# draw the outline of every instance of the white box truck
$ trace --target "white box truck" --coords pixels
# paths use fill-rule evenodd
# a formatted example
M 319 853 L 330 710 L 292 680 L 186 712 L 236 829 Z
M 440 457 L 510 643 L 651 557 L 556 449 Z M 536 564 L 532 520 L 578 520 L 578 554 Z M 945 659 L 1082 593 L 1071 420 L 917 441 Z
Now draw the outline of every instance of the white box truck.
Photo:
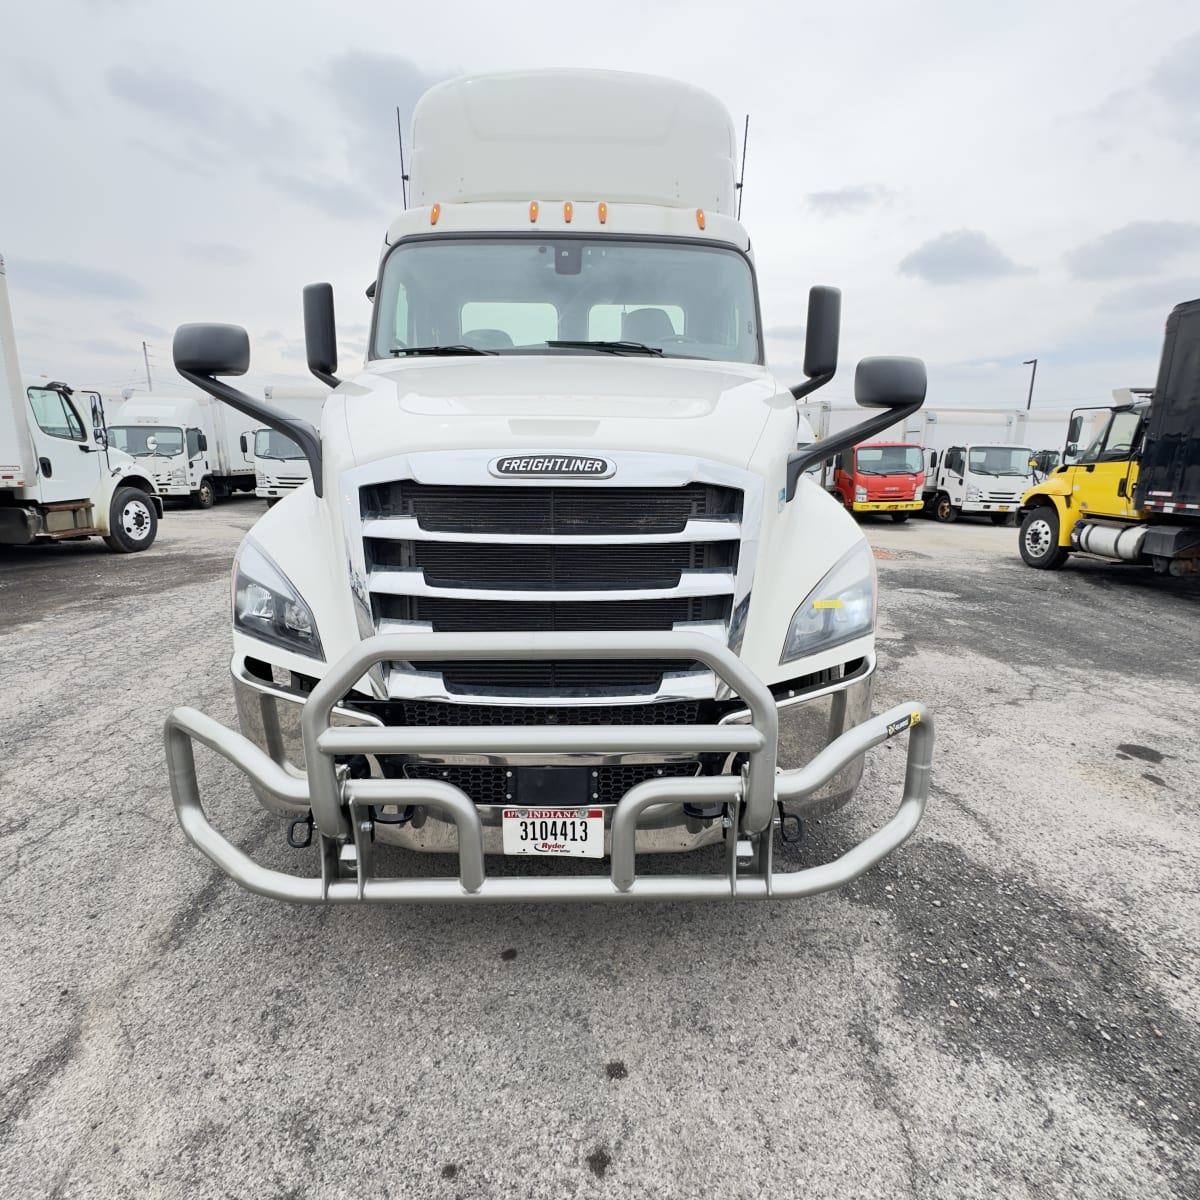
M 269 508 L 283 497 L 311 480 L 311 471 L 303 449 L 293 438 L 263 425 L 255 430 L 253 436 L 253 457 L 256 475 L 255 495 L 265 500 Z M 267 385 L 264 389 L 265 399 L 275 407 L 293 417 L 319 426 L 322 408 L 331 390 L 327 387 L 284 385 Z
M 941 408 L 923 410 L 908 421 L 906 427 L 909 437 L 923 445 L 925 458 L 924 513 L 942 522 L 953 522 L 963 515 L 988 516 L 994 525 L 1012 525 L 1023 494 L 1034 482 L 1031 445 L 1020 441 L 1023 411 L 1019 410 Z
M 417 104 L 411 133 L 411 204 L 387 230 L 373 287 L 374 313 L 366 362 L 352 379 L 339 379 L 332 288 L 322 283 L 304 289 L 309 370 L 332 388 L 318 429 L 229 384 L 249 368 L 249 336 L 234 325 L 182 325 L 175 335 L 174 364 L 186 379 L 302 445 L 313 482 L 264 514 L 240 546 L 233 572 L 232 676 L 241 732 L 185 707 L 168 716 L 167 748 L 174 809 L 190 841 L 242 885 L 265 896 L 306 903 L 784 898 L 820 893 L 857 877 L 912 834 L 926 804 L 932 748 L 930 715 L 914 701 L 872 716 L 876 593 L 874 558 L 859 526 L 805 471 L 916 411 L 924 401 L 925 367 L 915 358 L 862 360 L 854 382 L 863 421 L 817 446 L 794 404 L 835 374 L 841 294 L 811 289 L 803 381 L 781 382 L 766 366 L 750 237 L 736 218 L 735 131 L 727 111 L 709 94 L 668 80 L 600 71 L 547 71 L 473 77 L 436 86 Z M 868 748 L 907 734 L 907 768 L 898 810 L 879 829 L 831 863 L 777 870 L 772 847 L 808 817 L 837 810 L 854 796 Z M 205 810 L 193 765 L 196 743 L 236 764 L 267 808 L 289 820 L 289 843 L 314 850 L 310 874 L 267 868 L 228 841 Z M 411 857 L 376 854 L 380 842 L 455 857 L 454 870 L 411 873 Z M 650 869 L 642 855 L 709 847 L 672 874 Z M 506 855 L 508 869 L 488 870 L 485 854 Z
M 0 255 L 0 544 L 22 545 L 101 537 L 111 550 L 124 553 L 145 550 L 154 543 L 163 505 L 149 476 L 137 462 L 107 444 L 103 404 L 98 393 L 73 390 L 63 382 L 39 380 L 23 385 L 20 375 L 4 259 Z
M 254 491 L 255 479 L 252 443 L 255 424 L 242 414 L 200 392 L 194 396 L 150 394 L 130 396 L 112 415 L 109 430 L 112 444 L 142 462 L 162 496 L 188 498 L 195 507 L 208 508 L 217 500 L 239 491 Z

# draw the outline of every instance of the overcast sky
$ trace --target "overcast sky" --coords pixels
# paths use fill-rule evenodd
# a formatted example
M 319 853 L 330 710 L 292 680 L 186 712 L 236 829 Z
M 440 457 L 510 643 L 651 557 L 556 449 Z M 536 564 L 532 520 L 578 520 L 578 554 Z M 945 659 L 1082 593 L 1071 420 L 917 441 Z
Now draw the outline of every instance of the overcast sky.
M 1025 405 L 1030 358 L 1039 358 L 1035 407 L 1106 401 L 1111 387 L 1153 384 L 1164 319 L 1173 303 L 1200 296 L 1200 15 L 1195 0 L 964 3 L 953 1 L 731 4 L 705 0 L 549 4 L 340 0 L 335 4 L 154 0 L 47 0 L 6 18 L 0 48 L 0 105 L 4 157 L 0 180 L 0 249 L 7 261 L 22 370 L 106 390 L 145 383 L 141 340 L 148 341 L 156 386 L 170 381 L 170 333 L 184 320 L 243 323 L 252 335 L 254 384 L 304 376 L 299 289 L 315 279 L 335 283 L 344 369 L 362 356 L 370 307 L 362 291 L 374 274 L 384 228 L 402 204 L 395 121 L 430 83 L 455 74 L 543 66 L 598 66 L 670 75 L 710 89 L 751 128 L 743 218 L 755 243 L 770 361 L 788 381 L 797 376 L 808 286 L 827 282 L 843 288 L 843 369 L 821 396 L 848 401 L 856 357 L 881 353 L 919 354 L 931 365 L 930 404 Z

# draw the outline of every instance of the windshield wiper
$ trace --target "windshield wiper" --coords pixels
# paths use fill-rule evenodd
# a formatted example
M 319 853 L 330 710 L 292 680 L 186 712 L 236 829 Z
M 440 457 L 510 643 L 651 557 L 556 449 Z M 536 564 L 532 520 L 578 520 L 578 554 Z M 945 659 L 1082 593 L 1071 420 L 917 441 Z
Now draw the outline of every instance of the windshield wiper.
M 987 469 L 975 466 L 971 466 L 969 469 L 973 472 L 978 474 L 982 474 L 995 477 L 998 473 Z
M 494 355 L 497 351 L 484 349 L 464 344 L 452 344 L 394 348 L 389 351 L 391 356 L 399 357 L 404 356 L 446 356 L 469 355 Z
M 653 356 L 663 356 L 663 348 L 650 346 L 641 342 L 622 340 L 586 340 L 566 339 L 564 340 L 549 340 L 545 343 L 549 348 L 594 349 L 602 352 L 618 354 L 641 354 Z

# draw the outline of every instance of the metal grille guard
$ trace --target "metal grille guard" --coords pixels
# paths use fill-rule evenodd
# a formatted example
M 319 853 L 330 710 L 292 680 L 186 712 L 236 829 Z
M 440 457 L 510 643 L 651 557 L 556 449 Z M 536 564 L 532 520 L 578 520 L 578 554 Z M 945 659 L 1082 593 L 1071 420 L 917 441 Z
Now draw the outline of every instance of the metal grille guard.
M 175 812 L 188 839 L 217 866 L 251 892 L 292 902 L 575 901 L 801 897 L 835 889 L 864 873 L 907 839 L 921 820 L 929 793 L 933 724 L 922 704 L 904 703 L 845 732 L 800 769 L 777 770 L 778 715 L 773 695 L 728 648 L 706 635 L 685 632 L 569 633 L 398 634 L 369 637 L 333 665 L 304 704 L 301 721 L 308 779 L 294 777 L 246 738 L 190 707 L 176 708 L 165 722 L 166 753 Z M 629 658 L 674 658 L 704 662 L 740 696 L 752 715 L 748 724 L 665 726 L 331 727 L 332 710 L 369 669 L 379 663 L 447 659 L 593 658 L 608 655 Z M 490 752 L 553 754 L 576 752 L 678 752 L 682 750 L 746 754 L 742 775 L 651 779 L 633 786 L 615 807 L 611 824 L 610 875 L 487 877 L 484 866 L 482 822 L 473 802 L 459 788 L 437 780 L 343 778 L 333 756 L 368 754 Z M 902 801 L 891 820 L 832 863 L 776 874 L 771 850 L 778 802 L 788 803 L 816 790 L 866 750 L 907 730 L 909 742 Z M 255 785 L 300 814 L 310 811 L 319 837 L 321 875 L 300 877 L 260 866 L 216 831 L 202 810 L 192 744 L 197 741 L 239 767 Z M 724 874 L 635 876 L 635 836 L 639 814 L 653 805 L 725 806 L 727 860 Z M 458 877 L 393 878 L 375 876 L 370 807 L 420 805 L 438 811 L 458 827 Z

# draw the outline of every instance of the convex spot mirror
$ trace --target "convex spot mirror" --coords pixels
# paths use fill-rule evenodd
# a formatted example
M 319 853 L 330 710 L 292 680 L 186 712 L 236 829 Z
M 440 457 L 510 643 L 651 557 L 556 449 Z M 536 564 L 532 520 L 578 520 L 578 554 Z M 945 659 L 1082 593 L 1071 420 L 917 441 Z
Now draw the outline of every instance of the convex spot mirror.
M 181 325 L 176 331 L 173 344 L 173 360 L 177 369 L 201 375 L 243 375 L 248 370 L 250 362 L 250 348 L 248 335 L 242 327 L 223 324 L 197 323 Z
M 856 369 L 854 391 L 857 404 L 870 408 L 898 408 L 923 404 L 927 389 L 927 374 L 923 360 L 910 357 L 881 356 L 861 359 Z

